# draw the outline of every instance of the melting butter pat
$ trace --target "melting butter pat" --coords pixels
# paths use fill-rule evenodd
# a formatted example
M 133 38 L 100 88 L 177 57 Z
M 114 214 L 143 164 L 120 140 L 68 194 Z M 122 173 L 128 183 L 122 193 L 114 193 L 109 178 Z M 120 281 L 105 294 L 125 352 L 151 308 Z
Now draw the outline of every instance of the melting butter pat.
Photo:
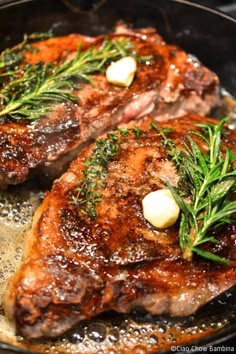
M 162 229 L 167 228 L 173 225 L 177 221 L 179 214 L 180 210 L 178 205 L 175 200 L 170 190 L 168 189 L 162 189 L 150 193 L 144 197 L 142 201 L 143 209 L 143 214 L 146 220 L 147 220 L 154 226 Z
M 137 63 L 135 59 L 132 57 L 128 56 L 110 64 L 106 71 L 106 77 L 108 82 L 113 84 L 116 85 L 124 87 L 129 87 L 133 81 L 137 67 Z

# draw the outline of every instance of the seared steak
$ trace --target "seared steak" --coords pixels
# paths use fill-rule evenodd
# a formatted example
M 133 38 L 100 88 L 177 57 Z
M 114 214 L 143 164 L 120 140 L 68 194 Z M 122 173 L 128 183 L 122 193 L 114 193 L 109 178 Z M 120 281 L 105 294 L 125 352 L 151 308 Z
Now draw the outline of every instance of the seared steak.
M 158 119 L 163 119 L 184 114 L 188 112 L 196 112 L 204 115 L 214 106 L 218 103 L 218 79 L 216 75 L 178 47 L 166 44 L 153 30 L 128 31 L 120 27 L 117 34 L 110 35 L 116 38 L 124 36 L 130 39 L 139 56 L 152 55 L 152 61 L 139 63 L 135 79 L 130 88 L 121 88 L 108 83 L 104 74 L 98 74 L 93 76 L 93 85 L 81 83 L 81 90 L 72 90 L 73 94 L 79 97 L 78 103 L 55 104 L 53 110 L 45 116 L 33 122 L 25 121 L 13 121 L 6 117 L 0 123 L 0 187 L 4 188 L 9 184 L 19 184 L 33 175 L 42 175 L 44 179 L 59 176 L 64 169 L 66 164 L 74 158 L 81 146 L 111 127 L 130 120 L 139 118 L 150 112 Z M 36 53 L 32 51 L 24 53 L 26 63 L 33 65 L 40 61 L 49 62 L 60 62 L 75 55 L 77 46 L 82 43 L 82 50 L 101 43 L 104 37 L 92 38 L 75 34 L 46 40 L 32 45 L 38 49 Z
M 215 245 L 207 245 L 209 251 L 232 260 L 230 266 L 212 262 L 196 256 L 191 262 L 184 259 L 179 249 L 178 238 L 178 224 L 161 231 L 156 229 L 145 220 L 142 211 L 142 199 L 150 192 L 163 187 L 163 179 L 167 179 L 174 185 L 178 179 L 174 167 L 167 157 L 159 135 L 152 129 L 148 128 L 148 121 L 143 122 L 144 133 L 139 137 L 132 133 L 122 136 L 122 143 L 117 154 L 113 154 L 108 165 L 108 172 L 99 190 L 101 200 L 96 206 L 97 215 L 94 219 L 83 213 L 83 204 L 77 204 L 80 197 L 76 189 L 85 175 L 85 161 L 94 154 L 92 145 L 82 150 L 68 171 L 59 180 L 55 181 L 51 192 L 49 192 L 35 214 L 32 227 L 26 240 L 23 263 L 10 282 L 5 297 L 5 309 L 8 317 L 16 323 L 17 333 L 29 338 L 59 335 L 81 320 L 90 318 L 104 311 L 113 310 L 120 312 L 128 312 L 137 307 L 142 307 L 154 314 L 168 313 L 174 316 L 186 316 L 191 314 L 208 301 L 236 283 L 236 239 L 235 228 L 229 224 L 216 234 L 219 244 Z M 188 129 L 193 129 L 193 124 L 202 121 L 202 117 L 193 114 L 160 123 L 161 128 L 173 127 L 169 137 L 178 145 Z M 236 132 L 231 132 L 226 142 L 235 151 Z M 83 183 L 81 193 L 87 186 Z

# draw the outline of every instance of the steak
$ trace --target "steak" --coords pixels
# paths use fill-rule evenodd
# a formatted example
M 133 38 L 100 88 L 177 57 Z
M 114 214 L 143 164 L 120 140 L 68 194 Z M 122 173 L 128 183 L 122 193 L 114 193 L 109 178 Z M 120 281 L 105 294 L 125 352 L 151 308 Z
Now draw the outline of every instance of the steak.
M 163 179 L 175 184 L 178 179 L 174 166 L 167 158 L 167 154 L 160 137 L 154 130 L 149 128 L 149 121 L 146 117 L 141 126 L 144 131 L 140 137 L 131 132 L 123 137 L 118 153 L 112 155 L 108 165 L 108 173 L 102 183 L 98 184 L 100 196 L 96 208 L 97 215 L 93 219 L 83 212 L 82 204 L 78 204 L 77 188 L 86 174 L 84 171 L 93 152 L 94 145 L 84 148 L 68 170 L 60 179 L 55 181 L 52 189 L 36 212 L 26 241 L 22 265 L 10 281 L 5 296 L 5 308 L 8 318 L 15 322 L 17 333 L 29 338 L 50 337 L 58 336 L 83 319 L 88 319 L 105 311 L 112 310 L 125 313 L 140 306 L 153 314 L 168 313 L 173 316 L 188 316 L 210 300 L 236 283 L 236 238 L 235 227 L 229 224 L 215 233 L 219 243 L 207 245 L 208 251 L 231 260 L 230 265 L 209 261 L 196 255 L 192 261 L 186 260 L 179 249 L 178 232 L 178 223 L 164 230 L 158 230 L 145 220 L 142 211 L 142 200 L 149 192 L 163 188 Z M 198 129 L 192 124 L 202 122 L 203 118 L 197 115 L 191 114 L 179 118 L 159 123 L 161 128 L 173 128 L 169 137 L 179 146 L 188 129 Z M 225 143 L 235 152 L 236 132 L 230 132 L 225 138 Z M 114 138 L 116 132 L 109 134 L 110 139 Z M 87 186 L 83 182 L 81 192 Z M 208 118 L 208 122 L 216 122 Z
M 78 96 L 78 103 L 54 103 L 51 111 L 39 119 L 34 121 L 19 120 L 15 121 L 5 116 L 0 123 L 0 188 L 4 188 L 11 184 L 17 184 L 23 182 L 32 176 L 42 176 L 44 180 L 51 180 L 60 175 L 83 146 L 107 130 L 117 125 L 134 119 L 138 119 L 152 111 L 154 117 L 160 120 L 175 116 L 179 116 L 189 112 L 195 112 L 203 115 L 209 112 L 219 101 L 219 82 L 216 75 L 200 63 L 193 57 L 174 45 L 167 45 L 159 35 L 152 29 L 133 31 L 119 26 L 117 33 L 109 35 L 115 39 L 126 36 L 131 42 L 139 56 L 152 56 L 152 60 L 138 63 L 137 73 L 133 83 L 130 88 L 121 88 L 108 83 L 104 74 L 94 74 L 93 79 L 93 84 L 81 83 L 81 90 L 72 89 L 72 94 Z M 31 45 L 38 50 L 23 53 L 25 62 L 34 66 L 37 62 L 60 63 L 74 56 L 79 45 L 84 50 L 102 43 L 107 36 L 100 36 L 96 38 L 87 37 L 77 34 L 48 39 Z

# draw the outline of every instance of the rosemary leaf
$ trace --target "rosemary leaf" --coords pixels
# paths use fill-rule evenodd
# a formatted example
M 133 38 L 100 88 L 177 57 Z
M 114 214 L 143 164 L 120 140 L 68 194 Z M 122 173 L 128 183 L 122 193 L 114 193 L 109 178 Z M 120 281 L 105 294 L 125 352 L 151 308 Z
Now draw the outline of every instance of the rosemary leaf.
M 210 252 L 208 252 L 199 248 L 195 247 L 193 247 L 193 251 L 202 257 L 210 260 L 213 261 L 219 262 L 228 265 L 230 265 L 231 262 L 228 260 L 224 258 L 218 256 Z

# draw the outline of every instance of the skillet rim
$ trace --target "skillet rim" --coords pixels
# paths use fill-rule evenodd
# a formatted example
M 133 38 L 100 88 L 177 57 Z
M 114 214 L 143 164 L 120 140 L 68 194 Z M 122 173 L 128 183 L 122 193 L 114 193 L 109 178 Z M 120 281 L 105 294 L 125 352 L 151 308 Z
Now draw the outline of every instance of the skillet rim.
M 233 22 L 236 23 L 236 18 L 227 14 L 220 10 L 215 8 L 197 3 L 192 2 L 187 0 L 167 0 L 176 3 L 180 3 L 188 6 L 198 8 L 204 10 L 202 11 L 210 12 L 214 14 L 222 17 L 225 18 L 225 19 Z M 7 0 L 7 2 L 5 3 L 0 4 L 0 10 L 6 8 L 18 5 L 25 3 L 35 2 L 41 0 Z M 64 2 L 62 3 L 67 7 L 68 7 Z M 107 1 L 109 0 L 105 0 L 104 3 Z M 95 10 L 97 9 L 93 10 L 91 11 L 97 11 Z

